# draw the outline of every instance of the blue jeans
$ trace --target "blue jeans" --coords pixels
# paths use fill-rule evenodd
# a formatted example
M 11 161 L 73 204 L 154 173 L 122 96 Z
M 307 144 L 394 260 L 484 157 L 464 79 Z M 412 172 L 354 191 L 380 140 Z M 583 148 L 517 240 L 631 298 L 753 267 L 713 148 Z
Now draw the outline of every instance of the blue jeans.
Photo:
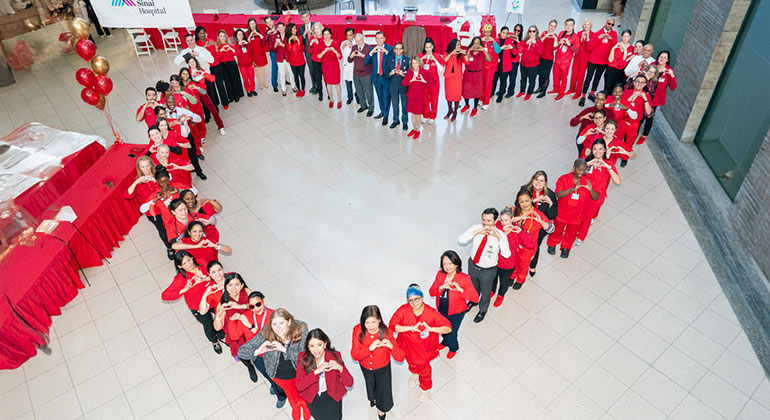
M 278 400 L 285 400 L 287 397 L 284 391 L 281 387 L 276 385 L 274 381 L 269 376 L 266 371 L 263 358 L 261 356 L 256 358 L 252 361 L 255 367 L 263 376 L 270 383 L 270 387 L 275 393 Z
M 373 83 L 376 92 L 381 114 L 383 114 L 384 118 L 388 118 L 390 109 L 391 102 L 390 97 L 390 84 L 388 80 L 379 76 L 377 79 L 373 79 Z
M 276 52 L 274 51 L 270 51 L 271 65 L 271 81 L 273 88 L 277 88 L 278 86 L 278 68 L 276 58 Z
M 442 334 L 442 339 L 441 344 L 447 347 L 450 352 L 456 352 L 459 350 L 458 335 L 459 328 L 464 317 L 467 311 L 452 315 L 448 315 L 440 310 L 438 311 L 449 320 L 451 324 L 452 330 L 449 334 Z
M 390 92 L 391 101 L 393 112 L 393 122 L 399 122 L 399 101 L 401 106 L 401 112 L 402 116 L 400 122 L 403 123 L 408 123 L 407 100 L 406 93 Z

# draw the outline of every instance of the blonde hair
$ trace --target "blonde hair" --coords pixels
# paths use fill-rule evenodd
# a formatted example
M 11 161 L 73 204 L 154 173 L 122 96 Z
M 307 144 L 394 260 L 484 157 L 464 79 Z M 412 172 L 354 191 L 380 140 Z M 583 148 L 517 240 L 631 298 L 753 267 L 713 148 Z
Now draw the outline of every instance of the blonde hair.
M 144 176 L 143 172 L 141 171 L 140 166 L 141 162 L 147 161 L 150 165 L 151 170 L 151 174 L 154 178 L 155 174 L 155 165 L 151 158 L 147 156 L 143 155 L 143 156 L 138 157 L 136 161 L 136 168 L 137 178 Z
M 278 341 L 282 342 L 283 338 L 278 336 L 272 329 L 272 321 L 277 317 L 287 320 L 290 324 L 287 333 L 287 337 L 291 343 L 296 343 L 302 340 L 302 325 L 296 321 L 292 314 L 290 314 L 285 308 L 276 308 L 270 316 L 269 322 L 266 326 L 262 328 L 262 333 L 266 341 Z

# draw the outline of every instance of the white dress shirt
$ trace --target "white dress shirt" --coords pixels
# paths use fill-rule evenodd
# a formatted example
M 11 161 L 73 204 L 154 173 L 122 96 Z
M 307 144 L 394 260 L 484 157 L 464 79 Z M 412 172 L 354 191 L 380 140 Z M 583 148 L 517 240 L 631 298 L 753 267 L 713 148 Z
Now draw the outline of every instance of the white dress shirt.
M 174 119 L 178 120 L 180 116 L 186 116 L 190 117 L 193 122 L 197 123 L 202 121 L 200 116 L 184 108 L 177 106 L 173 111 L 169 109 L 166 110 L 168 118 Z M 181 135 L 186 138 L 190 134 L 190 130 L 186 120 L 182 122 Z
M 352 46 L 355 42 L 351 42 L 351 46 L 341 46 L 342 62 L 342 79 L 346 81 L 352 81 L 354 73 L 354 63 L 347 60 L 352 50 Z M 347 41 L 343 41 L 344 44 Z
M 498 260 L 498 255 L 502 255 L 505 258 L 509 258 L 511 254 L 506 234 L 501 230 L 494 228 L 503 240 L 498 240 L 498 238 L 492 234 L 487 235 L 488 238 L 478 264 L 475 264 L 482 268 L 491 268 L 497 266 Z M 485 234 L 474 235 L 474 233 L 482 228 L 481 224 L 472 225 L 472 226 L 458 237 L 458 242 L 463 245 L 472 241 L 471 254 L 471 260 L 475 256 Z
M 645 66 L 651 64 L 655 63 L 655 60 L 652 56 L 646 59 L 641 55 L 633 55 L 630 60 L 628 64 L 624 70 L 626 77 L 630 77 L 634 76 L 638 74 L 640 70 L 640 63 L 645 60 Z
M 177 66 L 187 66 L 186 61 L 184 57 L 187 54 L 191 54 L 193 50 L 199 54 L 196 58 L 200 64 L 200 66 L 205 72 L 210 72 L 210 64 L 213 63 L 214 59 L 210 52 L 204 47 L 200 46 L 197 46 L 192 49 L 190 48 L 186 48 L 182 50 L 180 54 L 175 57 L 174 62 Z

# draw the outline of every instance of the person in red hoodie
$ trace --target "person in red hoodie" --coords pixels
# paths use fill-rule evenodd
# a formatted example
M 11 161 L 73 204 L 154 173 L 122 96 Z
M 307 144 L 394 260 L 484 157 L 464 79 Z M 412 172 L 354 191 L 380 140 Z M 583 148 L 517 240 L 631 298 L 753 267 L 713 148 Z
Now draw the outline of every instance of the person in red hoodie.
M 580 50 L 575 56 L 571 71 L 569 90 L 564 94 L 567 96 L 574 94 L 572 98 L 573 100 L 578 99 L 581 95 L 581 90 L 585 77 L 587 68 L 588 58 L 590 54 L 589 45 L 590 38 L 592 31 L 592 24 L 590 20 L 586 20 L 583 24 L 583 29 L 577 33 L 580 44 Z
M 612 29 L 616 23 L 613 18 L 608 18 L 605 26 L 591 35 L 588 48 L 590 52 L 588 60 L 586 77 L 582 89 L 582 95 L 578 105 L 584 107 L 589 85 L 591 89 L 588 99 L 594 101 L 594 95 L 602 78 L 602 76 L 607 66 L 610 50 L 613 46 L 617 44 L 618 38 L 617 33 Z
M 631 30 L 624 30 L 621 35 L 620 40 L 616 45 L 611 48 L 608 58 L 608 65 L 605 72 L 605 91 L 608 91 L 618 84 L 623 84 L 626 78 L 625 73 L 625 69 L 634 53 L 634 46 L 630 43 L 632 35 Z
M 451 249 L 442 253 L 439 271 L 429 291 L 430 296 L 436 297 L 436 307 L 441 315 L 447 318 L 451 324 L 451 332 L 442 335 L 441 350 L 446 346 L 449 350 L 446 358 L 452 359 L 459 350 L 458 335 L 460 325 L 468 309 L 468 302 L 478 303 L 479 297 L 468 275 L 462 272 L 462 261 L 458 254 Z
M 334 349 L 327 334 L 317 328 L 308 332 L 305 348 L 298 356 L 296 378 L 295 382 L 298 393 L 307 403 L 311 414 L 315 420 L 342 420 L 342 398 L 349 388 L 353 386 L 353 377 L 347 369 L 339 352 Z
M 255 76 L 254 67 L 252 61 L 251 53 L 249 49 L 249 43 L 246 39 L 245 32 L 241 29 L 237 29 L 234 33 L 234 38 L 235 42 L 233 46 L 235 50 L 237 59 L 238 69 L 240 73 L 247 96 L 250 97 L 257 95 L 255 84 Z
M 491 295 L 494 295 L 495 289 L 499 286 L 493 306 L 497 307 L 501 306 L 508 289 L 512 286 L 515 265 L 519 249 L 534 250 L 537 245 L 537 240 L 526 234 L 521 234 L 522 230 L 520 226 L 513 224 L 513 208 L 509 206 L 503 209 L 500 213 L 500 218 L 496 223 L 496 227 L 505 233 L 508 240 L 511 253 L 508 259 L 501 254 L 498 256 L 497 275 L 493 282 Z
M 518 98 L 526 95 L 524 99 L 529 100 L 534 90 L 535 82 L 541 55 L 543 50 L 543 43 L 538 37 L 538 30 L 537 26 L 533 25 L 528 28 L 526 41 L 518 43 L 521 56 L 521 71 L 520 92 L 516 97 Z
M 559 22 L 553 18 L 548 25 L 548 29 L 539 35 L 543 45 L 543 50 L 541 54 L 538 69 L 538 87 L 536 91 L 538 94 L 537 98 L 545 97 L 548 86 L 550 82 L 550 75 L 554 62 L 554 54 L 559 41 L 556 31 Z
M 580 37 L 574 30 L 575 19 L 569 18 L 565 21 L 565 30 L 559 34 L 557 47 L 554 58 L 553 77 L 554 83 L 553 90 L 549 91 L 548 94 L 556 93 L 555 101 L 559 101 L 564 97 L 567 86 L 568 73 L 574 57 L 578 54 L 581 48 Z
M 297 97 L 303 97 L 305 94 L 305 88 L 306 84 L 305 77 L 305 71 L 306 59 L 304 53 L 305 47 L 303 42 L 303 38 L 299 35 L 299 31 L 296 24 L 290 23 L 287 27 L 286 31 L 288 35 L 286 50 L 288 61 L 293 73 L 295 85 L 294 91 Z
M 585 205 L 590 200 L 599 200 L 599 193 L 592 189 L 591 181 L 584 177 L 587 169 L 586 160 L 579 158 L 573 163 L 573 171 L 558 178 L 556 185 L 556 195 L 558 199 L 558 213 L 554 221 L 554 232 L 549 235 L 547 241 L 547 252 L 551 255 L 555 255 L 557 244 L 561 249 L 561 258 L 568 258 L 573 244 L 577 236 Z
M 658 83 L 654 94 L 652 97 L 652 113 L 644 118 L 644 124 L 643 131 L 636 144 L 640 145 L 644 143 L 651 130 L 655 111 L 659 106 L 666 105 L 667 89 L 676 90 L 677 86 L 674 69 L 669 66 L 670 58 L 670 53 L 667 51 L 661 51 L 656 58 L 656 65 L 658 69 Z

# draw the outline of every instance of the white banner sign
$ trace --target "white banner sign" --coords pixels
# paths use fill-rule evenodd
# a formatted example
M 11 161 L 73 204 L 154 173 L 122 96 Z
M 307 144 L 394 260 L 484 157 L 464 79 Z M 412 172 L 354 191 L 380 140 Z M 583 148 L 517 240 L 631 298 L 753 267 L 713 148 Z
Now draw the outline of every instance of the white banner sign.
M 506 3 L 506 12 L 510 13 L 514 13 L 523 14 L 523 10 L 525 2 L 525 0 L 507 0 Z
M 195 26 L 188 0 L 90 0 L 101 25 L 105 27 L 128 28 L 164 28 L 191 27 Z

